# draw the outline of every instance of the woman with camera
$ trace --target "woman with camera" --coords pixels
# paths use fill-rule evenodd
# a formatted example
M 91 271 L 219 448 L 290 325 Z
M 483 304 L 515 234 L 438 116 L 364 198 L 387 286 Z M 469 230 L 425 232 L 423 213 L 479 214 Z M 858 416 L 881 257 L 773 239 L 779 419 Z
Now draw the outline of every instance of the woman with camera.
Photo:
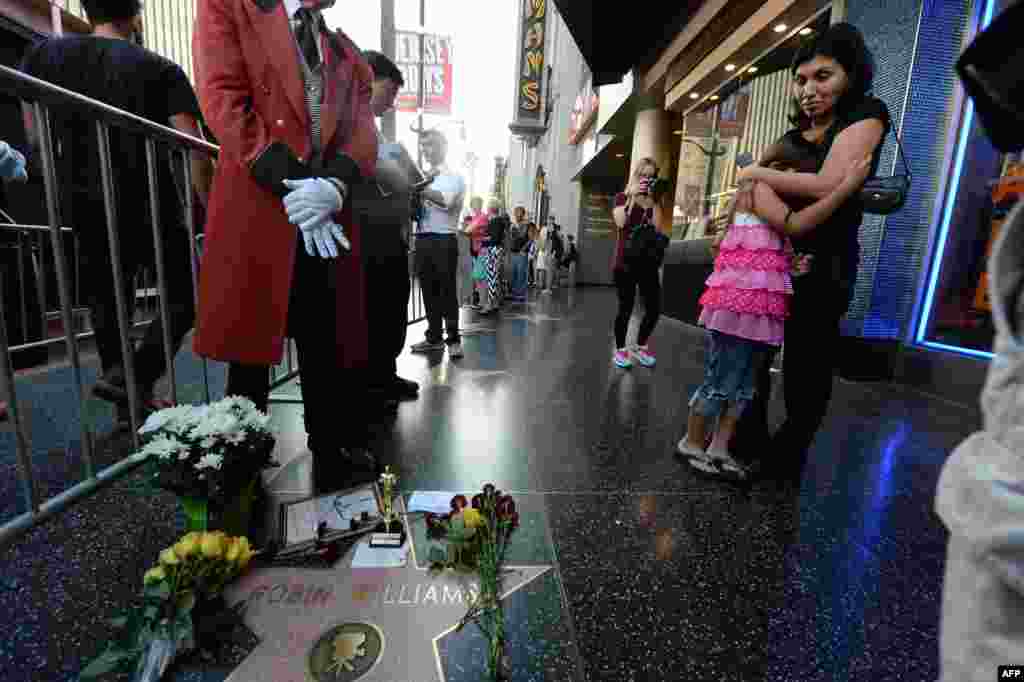
M 626 369 L 632 367 L 634 358 L 644 367 L 652 367 L 656 360 L 648 345 L 648 341 L 659 319 L 661 306 L 660 259 L 657 246 L 650 248 L 649 242 L 667 242 L 667 237 L 657 232 L 656 226 L 662 224 L 667 211 L 672 210 L 665 206 L 665 193 L 660 191 L 657 165 L 653 159 L 643 158 L 639 162 L 625 191 L 616 196 L 613 218 L 618 230 L 618 235 L 613 264 L 613 272 L 619 300 L 619 307 L 614 326 L 616 348 L 613 358 L 614 365 Z M 637 289 L 643 299 L 644 313 L 638 332 L 636 345 L 627 348 L 626 339 L 629 323 L 635 304 Z

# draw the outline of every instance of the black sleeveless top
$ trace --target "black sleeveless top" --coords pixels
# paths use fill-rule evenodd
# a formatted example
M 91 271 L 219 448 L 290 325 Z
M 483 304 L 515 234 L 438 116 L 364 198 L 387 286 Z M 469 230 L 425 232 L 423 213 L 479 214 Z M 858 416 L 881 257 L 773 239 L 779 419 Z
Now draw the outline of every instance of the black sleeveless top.
M 824 285 L 826 279 L 840 288 L 847 298 L 847 306 L 852 298 L 860 256 L 859 231 L 865 213 L 858 194 L 853 194 L 829 219 L 807 234 L 791 239 L 796 252 L 812 254 L 816 257 L 811 272 L 798 283 L 810 286 Z M 874 151 L 869 177 L 877 174 L 882 146 L 891 126 L 890 115 L 884 102 L 872 96 L 867 96 L 850 111 L 840 115 L 827 132 L 822 144 L 816 144 L 805 139 L 799 129 L 788 131 L 785 136 L 794 144 L 816 155 L 817 167 L 820 171 L 835 139 L 842 130 L 860 121 L 876 118 L 882 122 L 885 129 L 883 140 Z

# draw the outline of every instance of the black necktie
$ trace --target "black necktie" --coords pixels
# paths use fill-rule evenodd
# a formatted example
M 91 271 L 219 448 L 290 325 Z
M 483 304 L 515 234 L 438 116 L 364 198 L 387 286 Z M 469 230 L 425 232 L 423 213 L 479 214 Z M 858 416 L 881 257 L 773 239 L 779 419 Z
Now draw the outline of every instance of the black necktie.
M 320 64 L 320 58 L 317 43 L 319 32 L 319 15 L 306 8 L 301 8 L 296 11 L 295 17 L 300 21 L 296 31 L 296 38 L 306 60 L 307 66 L 314 71 Z

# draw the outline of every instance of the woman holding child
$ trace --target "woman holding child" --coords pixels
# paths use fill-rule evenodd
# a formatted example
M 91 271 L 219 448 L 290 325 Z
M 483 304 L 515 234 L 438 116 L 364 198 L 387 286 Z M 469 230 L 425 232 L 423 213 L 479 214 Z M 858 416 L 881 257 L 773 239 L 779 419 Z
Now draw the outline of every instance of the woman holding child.
M 703 451 L 706 439 L 694 420 L 678 449 L 695 468 L 728 479 L 747 480 L 753 468 L 728 457 L 729 435 L 736 430 L 732 445 L 743 460 L 762 460 L 771 470 L 765 472 L 785 484 L 799 486 L 809 447 L 827 412 L 839 350 L 840 322 L 852 299 L 859 259 L 858 231 L 864 214 L 857 192 L 866 178 L 877 173 L 881 144 L 891 125 L 886 105 L 869 94 L 874 74 L 873 60 L 859 31 L 849 24 L 836 24 L 801 47 L 792 65 L 795 127 L 768 151 L 776 156 L 741 170 L 738 179 L 741 186 L 735 209 L 743 224 L 770 225 L 781 238 L 770 250 L 782 250 L 787 235 L 795 252 L 810 257 L 800 260 L 806 273 L 793 279 L 783 292 L 784 308 L 766 304 L 750 312 L 766 319 L 781 322 L 784 335 L 784 393 L 787 419 L 773 437 L 768 432 L 765 409 L 771 386 L 770 363 L 783 338 L 761 343 L 767 346 L 742 370 L 708 366 L 705 383 L 690 402 L 697 418 L 727 414 L 709 454 Z M 716 299 L 711 279 L 704 301 L 719 304 L 705 307 L 705 319 L 721 316 L 722 298 Z M 718 358 L 728 363 L 729 353 L 718 353 Z M 713 392 L 714 385 L 730 390 Z

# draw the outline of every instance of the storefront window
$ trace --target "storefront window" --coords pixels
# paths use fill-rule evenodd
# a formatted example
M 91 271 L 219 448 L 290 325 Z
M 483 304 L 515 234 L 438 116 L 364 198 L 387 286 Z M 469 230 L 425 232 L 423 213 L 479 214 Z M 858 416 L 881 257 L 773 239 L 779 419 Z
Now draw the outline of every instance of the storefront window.
M 955 141 L 954 160 L 947 198 L 941 212 L 933 267 L 924 287 L 923 315 L 917 328 L 916 341 L 935 348 L 984 357 L 991 355 L 994 337 L 990 297 L 990 282 L 987 270 L 988 257 L 1010 210 L 1024 194 L 1024 158 L 1020 154 L 1002 155 L 993 147 L 969 104 Z M 997 12 L 1010 1 L 995 2 Z

